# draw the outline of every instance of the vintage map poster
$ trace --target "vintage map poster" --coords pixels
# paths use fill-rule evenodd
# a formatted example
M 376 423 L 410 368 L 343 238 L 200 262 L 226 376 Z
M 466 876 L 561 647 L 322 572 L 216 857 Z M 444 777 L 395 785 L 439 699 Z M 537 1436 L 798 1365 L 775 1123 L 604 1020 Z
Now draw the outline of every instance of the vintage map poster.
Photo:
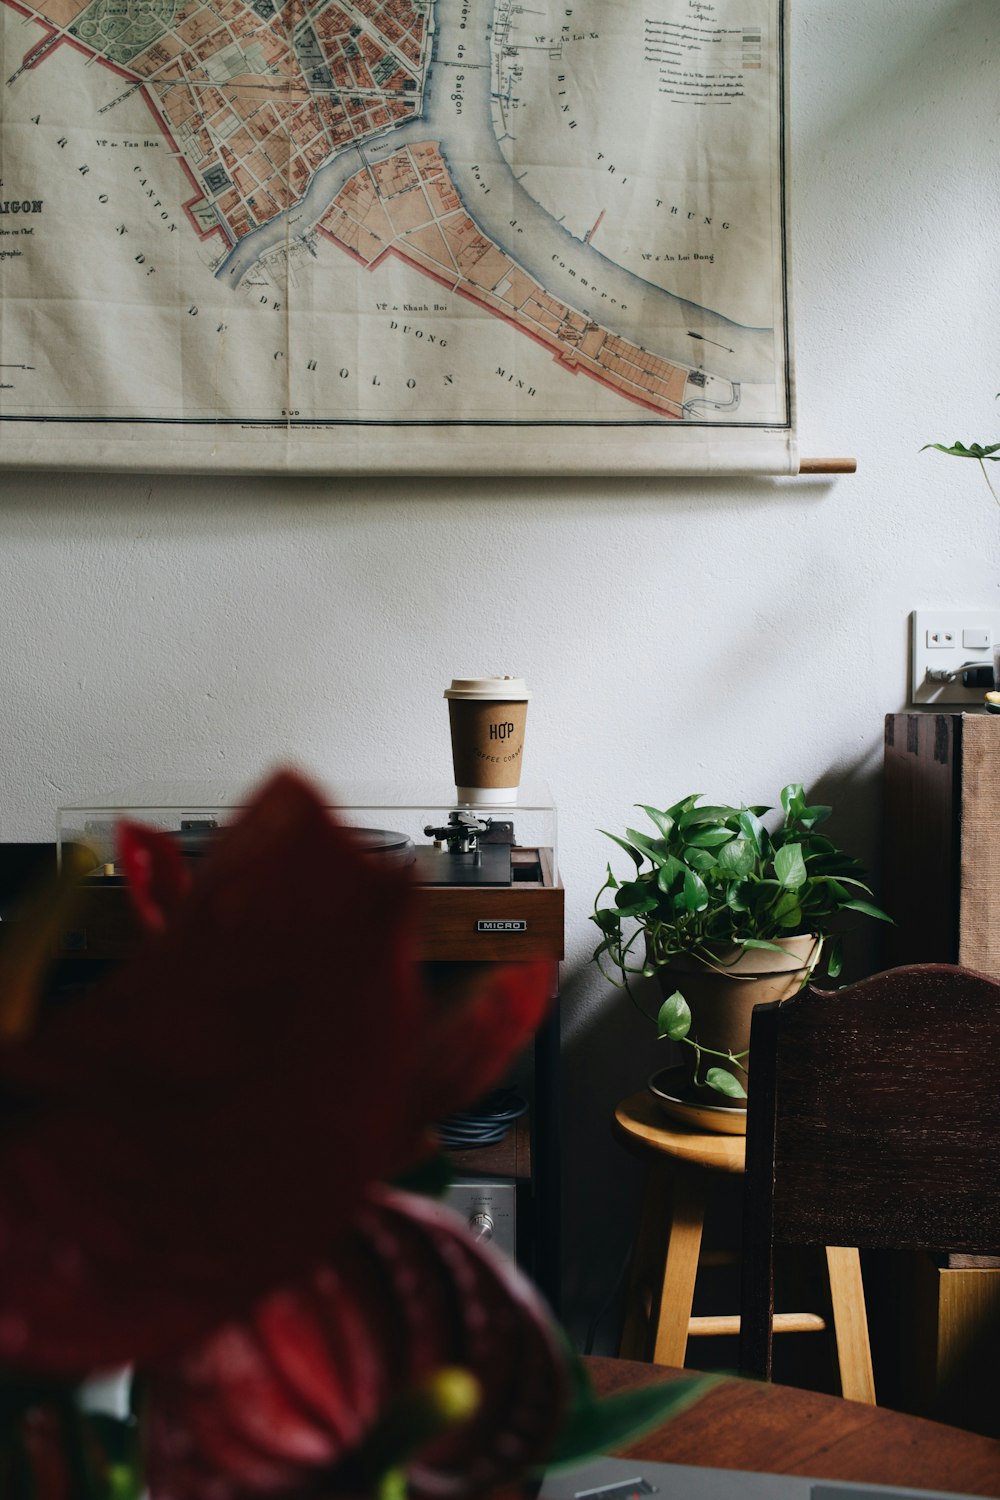
M 788 281 L 784 0 L 164 0 L 0 0 L 0 458 L 6 465 L 351 474 L 792 471 L 796 468 Z

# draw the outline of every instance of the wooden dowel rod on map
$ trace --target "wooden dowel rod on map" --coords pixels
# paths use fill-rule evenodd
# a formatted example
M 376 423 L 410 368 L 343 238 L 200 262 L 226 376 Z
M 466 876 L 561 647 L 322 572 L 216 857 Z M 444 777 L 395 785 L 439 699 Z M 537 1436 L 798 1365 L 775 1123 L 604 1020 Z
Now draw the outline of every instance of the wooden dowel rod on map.
M 799 474 L 826 474 L 855 473 L 857 469 L 857 458 L 841 457 L 843 458 L 801 458 L 799 464 Z

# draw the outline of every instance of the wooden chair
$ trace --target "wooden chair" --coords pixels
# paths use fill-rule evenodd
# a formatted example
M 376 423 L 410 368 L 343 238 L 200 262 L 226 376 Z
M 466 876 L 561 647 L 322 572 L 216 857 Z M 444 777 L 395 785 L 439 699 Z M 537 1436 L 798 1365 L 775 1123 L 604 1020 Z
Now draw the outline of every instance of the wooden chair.
M 774 1296 L 773 1253 L 776 1244 L 906 1249 L 988 1256 L 1000 1250 L 1000 984 L 958 966 L 929 964 L 894 969 L 832 993 L 808 987 L 788 1002 L 758 1006 L 752 1024 L 743 1233 L 740 1364 L 743 1374 L 770 1379 Z M 871 1360 L 863 1290 L 856 1251 L 834 1249 L 828 1253 L 838 1352 L 852 1383 L 870 1381 Z

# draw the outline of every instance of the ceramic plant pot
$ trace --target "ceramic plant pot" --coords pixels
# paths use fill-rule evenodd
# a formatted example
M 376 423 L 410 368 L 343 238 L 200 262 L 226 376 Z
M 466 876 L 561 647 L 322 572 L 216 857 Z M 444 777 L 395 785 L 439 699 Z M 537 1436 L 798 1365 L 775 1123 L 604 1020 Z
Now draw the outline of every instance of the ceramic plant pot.
M 778 940 L 781 951 L 732 949 L 720 952 L 714 966 L 692 957 L 680 958 L 658 971 L 657 977 L 663 999 L 679 989 L 692 1012 L 691 1040 L 720 1052 L 744 1053 L 749 1047 L 752 1010 L 758 1004 L 787 999 L 796 993 L 808 977 L 816 958 L 817 938 L 808 934 Z M 732 1099 L 711 1088 L 694 1085 L 696 1055 L 693 1048 L 681 1042 L 684 1098 L 710 1105 L 730 1106 L 745 1109 L 745 1100 Z M 746 1074 L 717 1057 L 701 1058 L 700 1077 L 709 1066 L 727 1067 L 747 1087 Z

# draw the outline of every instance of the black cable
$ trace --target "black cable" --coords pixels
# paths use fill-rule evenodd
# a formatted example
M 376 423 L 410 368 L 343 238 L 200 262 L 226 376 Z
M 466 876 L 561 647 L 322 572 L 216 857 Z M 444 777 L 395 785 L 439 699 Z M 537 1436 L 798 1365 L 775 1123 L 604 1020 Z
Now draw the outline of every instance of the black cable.
M 505 1139 L 513 1122 L 527 1112 L 528 1102 L 517 1089 L 508 1088 L 495 1091 L 465 1112 L 458 1112 L 439 1124 L 438 1131 L 443 1146 L 447 1149 L 459 1150 L 497 1144 Z

